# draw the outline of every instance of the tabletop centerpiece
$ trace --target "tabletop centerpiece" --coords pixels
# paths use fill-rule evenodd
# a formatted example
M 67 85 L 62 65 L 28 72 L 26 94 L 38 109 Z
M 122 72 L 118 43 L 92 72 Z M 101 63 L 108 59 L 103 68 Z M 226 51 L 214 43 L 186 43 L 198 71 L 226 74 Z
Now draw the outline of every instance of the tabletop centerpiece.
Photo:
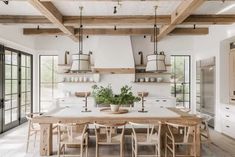
M 119 94 L 114 94 L 112 89 L 110 85 L 109 85 L 106 87 L 94 85 L 92 88 L 93 88 L 93 90 L 92 94 L 94 97 L 97 104 L 100 104 L 110 106 L 110 110 L 113 112 L 118 112 L 121 105 L 122 106 L 133 106 L 134 102 L 136 102 L 140 101 L 140 98 L 133 95 L 133 94 L 130 87 L 126 85 L 121 88 Z

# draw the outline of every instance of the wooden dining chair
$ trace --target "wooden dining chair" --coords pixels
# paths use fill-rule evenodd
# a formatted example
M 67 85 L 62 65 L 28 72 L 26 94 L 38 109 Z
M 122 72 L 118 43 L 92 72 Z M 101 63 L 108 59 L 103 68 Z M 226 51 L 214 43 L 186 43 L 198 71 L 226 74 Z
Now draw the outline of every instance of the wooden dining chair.
M 26 119 L 28 120 L 28 132 L 26 146 L 26 154 L 28 151 L 30 139 L 30 137 L 34 136 L 34 147 L 35 147 L 37 135 L 40 131 L 40 125 L 38 123 L 34 123 L 33 124 L 32 119 L 38 116 L 40 116 L 43 114 L 41 113 L 31 113 L 26 115 Z
M 132 133 L 131 137 L 132 141 L 132 157 L 145 156 L 153 156 L 160 157 L 161 155 L 160 145 L 161 129 L 161 122 L 157 122 L 159 123 L 157 125 L 149 124 L 144 124 L 129 122 L 132 128 Z M 155 154 L 151 155 L 139 155 L 138 152 L 138 147 L 140 146 L 154 146 L 155 150 Z M 144 133 L 138 133 L 137 130 L 139 128 L 146 130 Z
M 127 123 L 115 124 L 102 124 L 94 123 L 95 128 L 96 144 L 96 157 L 99 157 L 99 145 L 120 145 L 120 157 L 123 157 L 124 155 L 124 138 L 125 124 Z M 121 129 L 121 133 L 118 133 L 117 129 Z
M 62 152 L 63 152 L 63 156 L 78 156 L 83 157 L 83 153 L 85 150 L 85 156 L 87 157 L 88 155 L 88 139 L 87 124 L 78 124 L 74 123 L 70 124 L 59 123 L 57 124 L 58 130 L 58 156 L 60 157 L 61 153 Z M 65 148 L 69 146 L 80 146 L 80 153 L 78 154 L 68 155 L 70 154 L 65 154 Z
M 206 144 L 210 145 L 212 143 L 210 135 L 209 126 L 208 124 L 209 122 L 213 117 L 207 114 L 199 113 L 196 115 L 202 119 L 202 122 L 200 128 L 201 142 L 202 144 Z
M 192 156 L 196 157 L 196 135 L 195 131 L 197 124 L 195 123 L 186 124 L 180 123 L 166 123 L 168 129 L 165 136 L 165 157 L 168 157 L 168 151 L 170 151 L 171 152 L 173 157 L 180 156 L 188 156 L 186 157 Z M 192 148 L 193 152 L 193 154 L 189 155 L 189 150 L 187 147 L 185 151 L 187 153 L 185 154 L 179 153 L 181 154 L 176 155 L 176 147 L 178 148 L 181 146 L 189 146 Z

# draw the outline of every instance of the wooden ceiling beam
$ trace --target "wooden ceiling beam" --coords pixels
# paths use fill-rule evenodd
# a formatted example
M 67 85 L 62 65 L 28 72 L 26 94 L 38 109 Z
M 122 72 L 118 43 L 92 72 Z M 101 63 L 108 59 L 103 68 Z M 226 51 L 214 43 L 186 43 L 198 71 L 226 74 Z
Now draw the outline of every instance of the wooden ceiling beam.
M 27 0 L 37 9 L 52 23 L 59 28 L 59 29 L 70 37 L 71 37 L 71 39 L 77 42 L 78 40 L 74 35 L 74 28 L 70 26 L 69 27 L 64 25 L 63 22 L 63 16 L 53 4 L 54 3 L 48 2 L 42 2 L 38 0 Z
M 154 16 L 148 15 L 134 15 L 130 16 L 128 15 L 124 15 L 122 16 L 85 16 L 83 17 L 83 21 L 84 25 L 106 25 L 153 25 L 154 21 Z M 64 25 L 69 26 L 79 27 L 79 17 L 77 16 L 66 16 L 63 18 L 64 24 Z M 159 15 L 158 17 L 157 15 L 157 20 L 158 24 L 169 24 L 171 20 L 171 17 L 167 15 Z
M 111 29 L 100 28 L 96 28 L 94 29 L 84 29 L 83 32 L 84 35 L 133 35 L 131 36 L 138 35 L 152 35 L 153 33 L 153 29 L 151 28 L 118 28 L 117 30 Z M 53 28 L 41 29 L 28 28 L 24 28 L 23 30 L 23 34 L 26 35 L 65 35 L 61 30 Z M 209 33 L 209 29 L 207 28 L 195 28 L 197 29 L 189 28 L 176 28 L 168 35 L 205 35 Z M 78 33 L 78 29 L 75 29 L 75 34 L 77 37 Z
M 98 26 L 107 25 L 105 26 L 110 25 L 112 26 L 118 21 L 119 24 L 124 26 L 127 25 L 133 25 L 132 21 L 136 21 L 134 25 L 153 25 L 154 17 L 152 16 L 147 15 L 145 16 L 117 16 L 116 15 L 114 20 L 113 18 L 114 16 L 103 16 L 99 18 L 96 17 L 98 16 L 90 16 L 88 19 L 86 16 L 84 17 L 85 25 L 100 25 Z M 181 24 L 186 25 L 191 25 L 195 24 L 199 25 L 230 24 L 234 23 L 235 21 L 235 15 L 190 15 L 189 17 L 184 20 Z M 14 15 L 0 15 L 0 23 L 5 24 L 52 24 L 48 19 L 42 16 L 36 16 Z M 73 16 L 64 16 L 63 19 L 63 24 L 66 26 L 78 26 L 79 24 L 79 17 Z M 162 16 L 158 16 L 158 24 L 170 24 L 170 16 L 164 15 Z M 128 19 L 129 20 L 124 20 L 124 19 Z
M 202 5 L 205 0 L 185 0 L 183 1 L 182 1 L 175 11 L 171 14 L 171 23 L 169 25 L 165 25 L 162 27 L 160 29 L 158 37 L 158 40 L 161 40 L 163 38 L 173 30 L 175 29 L 178 24 L 180 24 L 195 11 L 198 7 Z
M 188 25 L 192 24 L 203 25 L 214 25 L 219 24 L 217 25 L 226 24 L 231 24 L 235 22 L 235 15 L 216 15 L 210 14 L 212 15 L 191 15 L 187 18 L 184 20 L 182 24 Z

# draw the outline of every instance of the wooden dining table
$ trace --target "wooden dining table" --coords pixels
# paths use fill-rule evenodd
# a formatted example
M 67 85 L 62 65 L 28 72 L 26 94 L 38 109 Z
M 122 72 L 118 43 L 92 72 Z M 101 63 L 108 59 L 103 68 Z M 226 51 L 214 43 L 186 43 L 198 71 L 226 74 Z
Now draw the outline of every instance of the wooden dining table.
M 197 153 L 196 151 L 197 156 L 200 156 L 200 129 L 201 119 L 193 115 L 176 108 L 168 108 L 160 107 L 156 105 L 150 105 L 146 104 L 146 108 L 144 109 L 148 112 L 137 112 L 141 109 L 141 105 L 133 108 L 128 108 L 129 112 L 124 114 L 113 114 L 100 111 L 101 108 L 98 108 L 94 106 L 90 106 L 89 110 L 92 112 L 82 112 L 84 106 L 77 104 L 79 105 L 72 105 L 68 106 L 58 107 L 47 113 L 41 116 L 33 118 L 32 122 L 40 124 L 40 156 L 48 156 L 52 155 L 53 150 L 52 145 L 53 147 L 53 138 L 52 131 L 53 125 L 59 122 L 64 123 L 86 123 L 93 124 L 94 122 L 101 123 L 118 123 L 131 122 L 142 123 L 157 124 L 160 120 L 163 124 L 166 122 L 177 122 L 192 123 L 196 124 L 195 130 L 196 134 L 196 147 Z

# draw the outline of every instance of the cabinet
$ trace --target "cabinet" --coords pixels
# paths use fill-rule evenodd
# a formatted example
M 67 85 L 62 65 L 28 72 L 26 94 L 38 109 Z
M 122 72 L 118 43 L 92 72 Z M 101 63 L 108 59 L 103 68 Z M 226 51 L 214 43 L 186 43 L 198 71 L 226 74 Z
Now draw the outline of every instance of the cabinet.
M 222 132 L 227 135 L 233 138 L 235 138 L 235 131 L 234 133 L 235 127 L 235 106 L 231 105 L 222 105 L 221 111 L 222 113 L 221 112 L 222 128 Z
M 233 104 L 235 104 L 235 49 L 232 49 L 229 54 L 229 102 Z

